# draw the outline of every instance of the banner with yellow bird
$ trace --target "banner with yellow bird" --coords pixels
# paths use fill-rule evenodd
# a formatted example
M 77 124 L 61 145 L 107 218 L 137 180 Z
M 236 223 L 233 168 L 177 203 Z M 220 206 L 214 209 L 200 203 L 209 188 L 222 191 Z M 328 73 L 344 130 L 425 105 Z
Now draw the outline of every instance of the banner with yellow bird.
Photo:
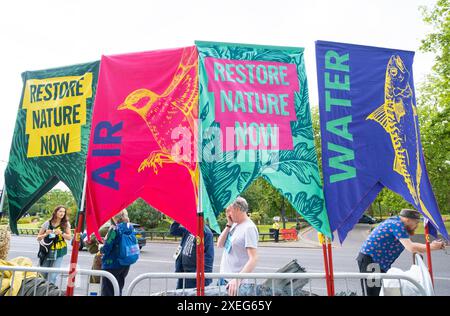
M 138 198 L 145 200 L 148 204 L 182 224 L 191 232 L 196 234 L 197 230 L 198 169 L 196 145 L 198 110 L 198 52 L 193 46 L 182 48 L 109 56 L 103 56 L 101 60 L 97 98 L 96 99 L 87 163 L 87 189 L 86 220 L 88 236 L 92 233 L 98 234 L 98 228 L 113 216 Z
M 413 64 L 414 52 L 399 50 L 331 42 L 317 41 L 316 50 L 322 143 L 322 155 L 325 197 L 332 231 L 337 230 L 341 243 L 382 189 L 386 187 L 400 195 L 411 204 L 448 240 L 448 235 L 438 208 L 428 176 L 420 138 L 420 131 L 415 96 L 413 73 Z
M 249 187 L 253 181 L 261 177 L 276 188 L 307 221 L 317 230 L 330 237 L 331 235 L 324 200 L 315 147 L 310 113 L 307 81 L 304 60 L 304 48 L 281 47 L 196 41 L 199 52 L 199 119 L 201 123 L 199 150 L 202 180 L 202 208 L 205 216 L 214 230 L 221 231 L 215 219 L 235 198 Z

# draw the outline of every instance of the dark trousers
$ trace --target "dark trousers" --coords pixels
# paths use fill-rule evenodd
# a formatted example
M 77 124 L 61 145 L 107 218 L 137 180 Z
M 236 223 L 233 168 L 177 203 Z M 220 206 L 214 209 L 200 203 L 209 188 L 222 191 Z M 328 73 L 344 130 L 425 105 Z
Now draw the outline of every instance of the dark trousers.
M 357 260 L 359 268 L 360 273 L 372 273 L 377 271 L 373 271 L 373 267 L 369 267 L 370 264 L 374 264 L 374 262 L 371 256 L 361 253 L 359 253 L 359 254 L 356 260 Z M 363 293 L 363 295 L 372 296 L 379 296 L 380 290 L 381 290 L 381 286 L 377 286 L 377 284 L 368 284 L 368 280 L 366 279 L 361 279 L 361 285 Z M 380 268 L 379 269 L 380 272 L 385 273 L 385 271 Z M 377 281 L 372 281 L 375 282 Z
M 108 272 L 109 272 L 114 275 L 114 276 L 118 282 L 119 287 L 120 291 L 120 296 L 122 295 L 122 291 L 124 286 L 125 280 L 130 268 L 130 266 L 127 266 L 122 268 L 116 269 L 103 269 Z M 111 282 L 106 278 L 102 278 L 102 286 L 101 295 L 104 296 L 114 296 L 114 289 Z
M 279 240 L 279 230 L 274 230 L 274 236 L 275 242 L 278 242 Z

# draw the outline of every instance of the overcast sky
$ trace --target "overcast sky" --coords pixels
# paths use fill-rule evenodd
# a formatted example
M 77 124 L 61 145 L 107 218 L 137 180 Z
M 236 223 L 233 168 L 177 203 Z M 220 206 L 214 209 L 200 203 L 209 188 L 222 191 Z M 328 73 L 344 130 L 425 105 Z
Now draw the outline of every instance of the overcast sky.
M 0 91 L 1 95 L 0 136 L 0 187 L 3 187 L 5 170 L 10 148 L 22 88 L 21 73 L 28 70 L 38 70 L 99 60 L 102 55 L 117 54 L 188 46 L 199 40 L 304 47 L 311 105 L 318 105 L 314 47 L 314 40 L 324 40 L 416 51 L 413 70 L 416 87 L 431 70 L 434 56 L 419 52 L 420 41 L 432 29 L 422 21 L 419 6 L 431 7 L 435 0 L 325 0 L 237 0 L 215 1 L 200 0 L 154 1 L 150 0 L 106 1 L 84 0 L 71 1 L 63 0 L 0 1 Z

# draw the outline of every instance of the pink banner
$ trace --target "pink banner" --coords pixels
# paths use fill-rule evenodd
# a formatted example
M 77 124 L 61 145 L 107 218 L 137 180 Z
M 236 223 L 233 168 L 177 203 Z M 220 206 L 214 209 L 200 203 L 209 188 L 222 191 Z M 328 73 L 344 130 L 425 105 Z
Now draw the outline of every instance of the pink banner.
M 206 73 L 209 79 L 208 84 L 208 91 L 214 93 L 215 107 L 215 120 L 220 123 L 220 127 L 225 138 L 223 151 L 229 151 L 254 149 L 289 150 L 293 149 L 291 122 L 297 121 L 294 98 L 294 92 L 299 92 L 299 85 L 296 66 L 294 64 L 264 61 L 237 60 L 221 59 L 206 57 L 205 62 Z M 254 142 L 245 142 L 246 137 Z
M 196 234 L 196 208 L 198 192 L 198 165 L 196 161 L 197 154 L 194 140 L 197 136 L 198 100 L 198 55 L 195 46 L 185 48 L 119 55 L 102 57 L 87 160 L 87 189 L 86 220 L 88 236 L 93 232 L 98 234 L 98 228 L 114 215 L 140 197 L 152 206 L 182 224 L 191 232 Z

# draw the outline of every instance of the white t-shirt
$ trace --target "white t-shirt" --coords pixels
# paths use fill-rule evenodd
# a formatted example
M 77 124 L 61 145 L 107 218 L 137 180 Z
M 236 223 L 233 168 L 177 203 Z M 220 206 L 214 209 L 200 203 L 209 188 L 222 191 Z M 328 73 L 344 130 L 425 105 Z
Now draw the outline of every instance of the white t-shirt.
M 247 248 L 257 248 L 259 236 L 259 234 L 256 226 L 251 219 L 249 219 L 239 224 L 233 224 L 227 237 L 224 247 L 220 268 L 220 273 L 239 273 L 243 268 L 249 259 Z

